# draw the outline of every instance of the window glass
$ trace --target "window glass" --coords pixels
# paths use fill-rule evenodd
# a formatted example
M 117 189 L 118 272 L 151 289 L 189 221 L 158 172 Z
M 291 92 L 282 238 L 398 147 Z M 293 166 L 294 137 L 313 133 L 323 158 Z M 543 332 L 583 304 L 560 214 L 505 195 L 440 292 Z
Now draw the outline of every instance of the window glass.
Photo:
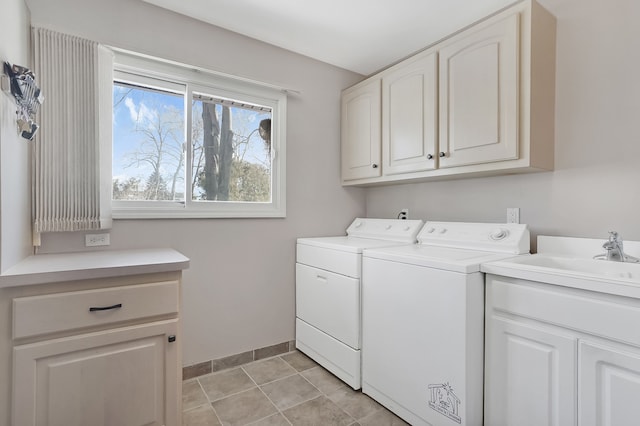
M 114 200 L 148 200 L 152 201 L 165 200 L 183 201 L 185 196 L 184 156 L 184 123 L 185 119 L 184 104 L 184 95 L 125 84 L 115 81 L 113 89 L 113 159 L 112 166 L 113 192 L 112 196 Z
M 112 204 L 113 218 L 285 217 L 286 208 L 285 174 L 286 156 L 286 95 L 284 90 L 249 80 L 152 58 L 122 52 L 116 55 L 113 87 Z
M 194 94 L 192 106 L 192 200 L 200 201 L 271 202 L 271 120 L 272 114 L 270 108 L 198 94 Z

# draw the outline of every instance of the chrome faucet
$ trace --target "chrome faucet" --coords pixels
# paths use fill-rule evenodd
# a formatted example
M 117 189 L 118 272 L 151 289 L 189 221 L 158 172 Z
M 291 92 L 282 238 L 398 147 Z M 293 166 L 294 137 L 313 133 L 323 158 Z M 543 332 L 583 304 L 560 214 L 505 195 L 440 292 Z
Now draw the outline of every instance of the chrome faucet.
M 603 248 L 607 251 L 605 253 L 594 256 L 594 259 L 614 261 L 621 262 L 631 262 L 635 263 L 640 262 L 638 258 L 625 254 L 623 248 L 623 243 L 622 239 L 619 234 L 615 231 L 609 231 L 609 239 L 603 244 Z

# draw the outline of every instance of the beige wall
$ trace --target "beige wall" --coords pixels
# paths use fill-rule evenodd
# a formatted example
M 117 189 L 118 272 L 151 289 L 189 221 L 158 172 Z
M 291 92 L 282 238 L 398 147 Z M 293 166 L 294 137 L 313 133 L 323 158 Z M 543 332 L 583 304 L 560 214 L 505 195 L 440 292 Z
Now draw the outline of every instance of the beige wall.
M 367 215 L 372 216 L 391 216 L 404 207 L 408 207 L 413 218 L 433 220 L 505 222 L 507 207 L 521 207 L 521 222 L 529 224 L 534 235 L 558 235 L 606 238 L 608 230 L 618 230 L 625 239 L 640 240 L 640 111 L 640 25 L 636 22 L 640 14 L 640 3 L 636 0 L 539 0 L 541 4 L 557 17 L 556 126 L 555 171 L 536 174 L 389 186 L 367 190 Z
M 31 215 L 30 205 L 29 152 L 30 143 L 18 135 L 16 123 L 16 106 L 12 96 L 0 91 L 0 180 L 1 184 L 0 191 L 0 272 L 6 270 L 31 253 L 30 221 Z M 3 0 L 0 10 L 0 61 L 30 67 L 29 45 L 30 47 L 29 12 L 23 0 Z
M 191 267 L 184 275 L 183 300 L 183 326 L 184 364 L 186 365 L 294 339 L 294 276 L 295 238 L 301 236 L 341 234 L 354 217 L 365 213 L 364 189 L 342 189 L 339 174 L 339 106 L 340 90 L 358 81 L 361 76 L 163 10 L 140 1 L 122 0 L 29 0 L 33 24 L 77 35 L 115 46 L 279 85 L 300 91 L 299 95 L 290 95 L 288 100 L 287 135 L 287 219 L 140 220 L 116 220 L 111 233 L 111 249 L 146 247 L 174 247 L 191 258 Z M 83 250 L 83 236 L 79 234 L 45 235 L 41 252 Z
M 16 106 L 11 96 L 0 91 L 0 269 L 3 271 L 31 253 L 30 223 L 29 170 L 28 142 L 18 136 L 15 118 Z M 0 61 L 6 61 L 29 67 L 29 12 L 23 0 L 3 0 L 0 10 Z M 11 362 L 11 298 L 8 292 L 0 290 L 0 426 L 8 426 L 10 421 Z

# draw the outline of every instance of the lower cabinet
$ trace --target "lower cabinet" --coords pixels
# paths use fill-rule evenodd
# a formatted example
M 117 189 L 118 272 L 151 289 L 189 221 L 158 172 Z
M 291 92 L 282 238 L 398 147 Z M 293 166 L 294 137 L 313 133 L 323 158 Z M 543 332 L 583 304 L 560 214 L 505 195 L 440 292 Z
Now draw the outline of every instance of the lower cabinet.
M 554 426 L 637 425 L 640 418 L 640 336 L 633 330 L 640 317 L 640 301 L 636 299 L 565 288 L 522 280 L 495 276 L 487 274 L 485 365 L 485 425 Z
M 179 313 L 180 273 L 170 273 L 92 280 L 74 283 L 52 284 L 12 299 L 13 332 L 12 351 L 13 378 L 12 383 L 12 426 L 179 426 L 181 422 L 181 354 L 179 336 L 180 324 Z M 68 291 L 73 284 L 78 290 Z
M 169 342 L 176 335 L 178 319 L 51 340 L 14 347 L 14 425 L 71 426 L 102 425 L 127 425 L 134 426 L 166 424 L 164 407 L 178 401 L 179 384 L 173 371 L 178 359 L 177 345 Z M 177 419 L 173 418 L 169 424 L 177 424 Z

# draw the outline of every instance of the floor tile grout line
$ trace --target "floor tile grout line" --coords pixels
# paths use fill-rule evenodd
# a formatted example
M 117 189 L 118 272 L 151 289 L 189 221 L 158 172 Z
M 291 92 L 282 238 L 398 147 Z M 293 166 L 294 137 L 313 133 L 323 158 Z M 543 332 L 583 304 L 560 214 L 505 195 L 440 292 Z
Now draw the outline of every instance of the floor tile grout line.
M 187 413 L 195 410 L 204 406 L 210 406 L 210 403 L 208 402 L 201 404 L 197 406 L 192 407 L 181 411 L 184 413 Z
M 274 407 L 279 414 L 281 412 L 280 411 L 276 404 L 270 399 L 250 374 L 241 366 L 242 371 L 243 371 L 256 386 L 259 390 L 267 399 Z
M 298 375 L 307 382 L 314 388 L 319 392 L 319 395 L 300 402 L 291 406 L 286 408 L 285 410 L 293 408 L 322 396 L 324 397 L 336 406 L 340 411 L 344 412 L 347 416 L 353 420 L 350 424 L 358 421 L 346 411 L 336 404 L 334 400 L 330 398 L 329 394 L 323 391 L 308 380 L 305 376 L 300 373 L 310 370 L 314 368 L 322 368 L 322 366 L 314 362 L 315 366 L 301 371 L 296 371 L 296 373 L 291 375 L 282 377 L 277 379 L 270 382 L 265 383 L 261 385 L 257 385 L 260 389 L 282 415 L 288 420 L 286 416 L 283 412 L 268 396 L 261 387 L 262 386 L 281 380 Z M 341 386 L 333 390 L 333 394 L 334 393 L 342 388 L 342 384 Z M 248 376 L 253 380 L 253 379 L 246 370 L 243 369 Z M 287 361 L 283 359 L 283 361 L 290 365 Z M 296 368 L 292 366 L 294 369 Z
M 303 376 L 298 372 L 296 375 L 300 376 L 304 380 L 308 382 L 313 388 L 317 390 L 319 394 L 300 402 L 294 404 L 288 407 L 281 409 L 274 403 L 264 391 L 261 387 L 261 385 L 258 386 L 269 399 L 283 415 L 286 418 L 284 411 L 288 410 L 315 399 L 318 397 L 323 396 L 327 397 L 329 399 L 327 395 L 325 394 L 311 383 Z M 294 375 L 285 377 L 288 378 L 293 377 Z M 269 382 L 274 383 L 275 382 Z
M 295 373 L 286 375 L 270 381 L 260 384 L 258 384 L 250 377 L 254 383 L 256 383 L 257 386 L 262 386 L 266 385 L 271 384 L 284 379 L 289 378 L 296 375 L 300 373 L 296 372 Z M 246 371 L 244 372 L 248 375 L 249 375 Z
M 291 425 L 293 425 L 292 424 L 287 417 L 277 405 L 264 391 L 261 387 L 261 386 L 258 385 L 258 388 L 263 394 L 272 404 L 276 409 L 279 414 Z M 291 377 L 293 376 L 289 376 L 287 377 Z
M 285 411 L 321 397 L 324 397 L 350 419 L 352 420 L 348 425 L 352 425 L 360 421 L 354 417 L 339 406 L 329 395 L 335 393 L 346 386 L 340 386 L 334 389 L 329 393 L 323 391 L 302 374 L 316 368 L 324 370 L 321 365 L 312 360 L 313 366 L 305 369 L 299 370 L 291 363 L 282 357 L 290 354 L 297 353 L 304 355 L 300 350 L 295 349 L 286 353 L 278 354 L 264 359 L 250 361 L 246 363 L 193 378 L 185 381 L 195 380 L 199 386 L 220 424 L 223 424 L 212 403 L 255 389 L 253 387 L 229 394 L 217 399 L 212 400 L 205 391 L 200 379 L 236 369 L 240 369 L 268 400 L 276 410 L 276 412 L 247 424 L 248 426 L 275 415 L 280 414 L 290 426 L 292 423 L 284 413 Z M 278 381 L 293 377 L 296 375 L 300 376 L 305 381 L 318 391 L 319 395 L 300 402 L 284 409 L 280 409 L 261 387 Z M 258 384 L 245 368 L 248 365 L 266 361 L 274 358 L 278 358 L 295 371 L 291 374 L 286 375 L 262 384 Z M 201 406 L 193 407 L 188 410 L 183 410 L 183 412 L 187 412 L 206 404 L 202 404 Z M 362 417 L 365 419 L 375 413 L 370 413 L 370 415 Z M 380 409 L 386 408 L 382 406 Z
M 196 380 L 197 382 L 200 387 L 200 388 L 208 402 L 209 407 L 210 407 L 214 414 L 214 415 L 220 424 L 221 425 L 223 424 L 221 419 L 214 407 L 212 402 L 205 390 L 203 386 L 197 378 Z
M 211 399 L 204 389 L 198 378 L 197 381 L 200 387 L 208 401 L 212 404 L 213 403 L 229 397 L 234 396 L 247 391 L 251 390 L 255 387 L 258 387 L 269 384 L 273 383 L 279 380 L 291 377 L 300 373 L 289 374 L 291 375 L 281 377 L 272 381 L 263 383 L 262 385 L 259 385 L 247 371 L 241 366 L 237 367 L 237 369 L 241 369 L 245 375 L 249 378 L 254 385 L 254 387 L 249 388 L 221 396 L 221 398 Z
M 348 416 L 353 421 L 348 424 L 350 425 L 354 423 L 359 421 L 356 419 L 343 409 L 339 406 L 326 394 L 316 387 L 311 383 L 311 385 L 315 387 L 319 392 L 320 394 L 301 402 L 295 404 L 289 407 L 284 410 L 280 411 L 283 416 L 288 420 L 287 416 L 285 415 L 283 411 L 289 410 L 296 407 L 322 397 L 326 398 L 329 401 L 333 404 L 342 412 Z
M 364 419 L 370 415 L 364 416 L 361 420 L 353 416 L 345 410 L 340 407 L 331 397 L 330 395 L 336 394 L 339 391 L 343 389 L 352 390 L 358 392 L 350 387 L 343 382 L 338 388 L 334 389 L 329 393 L 328 392 L 324 392 L 319 388 L 309 381 L 304 375 L 300 374 L 300 376 L 308 382 L 315 388 L 324 396 L 329 400 L 335 404 L 338 408 L 350 417 L 354 421 L 351 423 L 356 423 Z M 323 369 L 322 365 L 316 364 L 319 368 Z M 302 371 L 307 371 L 317 367 L 315 367 L 313 367 Z M 376 412 L 385 407 L 381 406 Z
M 279 414 L 291 425 L 292 425 L 291 421 L 288 418 L 284 413 L 266 393 L 262 388 L 262 386 L 282 380 L 297 375 L 301 377 L 306 380 L 293 366 L 279 355 L 278 357 L 284 362 L 296 371 L 295 373 L 287 376 L 276 379 L 270 382 L 265 383 L 261 385 L 258 385 L 248 372 L 243 368 L 243 370 L 256 385 L 265 396 L 273 405 L 276 409 Z M 286 409 L 291 408 L 300 404 L 296 404 L 291 407 L 287 407 Z
M 228 398 L 234 396 L 236 396 L 243 393 L 254 389 L 260 386 L 254 386 L 246 389 L 245 389 L 232 393 L 223 396 L 217 399 L 211 400 L 210 399 L 210 404 L 216 403 L 217 402 Z
M 273 401 L 268 396 L 244 367 L 246 365 L 257 362 L 255 360 L 236 367 L 240 369 L 251 381 L 254 385 L 254 387 L 230 394 L 214 400 L 212 400 L 205 390 L 200 380 L 201 377 L 213 375 L 220 372 L 214 372 L 205 375 L 199 376 L 183 382 L 188 382 L 192 380 L 197 383 L 200 390 L 204 395 L 207 403 L 181 411 L 184 413 L 206 405 L 212 410 L 216 418 L 221 425 L 223 423 L 213 405 L 214 402 L 251 390 L 255 387 L 263 394 L 272 405 L 277 412 L 265 417 L 266 418 L 272 415 L 279 414 L 290 424 L 291 423 Z M 282 353 L 271 357 L 265 358 L 258 361 L 265 361 L 269 359 L 278 358 L 295 371 L 294 373 L 281 378 L 291 377 L 299 373 L 297 371 L 291 364 L 281 357 Z M 277 379 L 270 382 L 264 383 L 265 384 L 271 383 L 280 379 Z M 220 371 L 232 370 L 234 367 Z M 262 420 L 260 419 L 255 422 Z
M 258 383 L 257 383 L 251 375 L 245 370 L 244 365 L 242 365 L 237 368 L 239 368 L 243 371 L 246 376 L 253 382 L 256 387 L 259 387 Z M 245 365 L 247 365 L 246 363 Z

